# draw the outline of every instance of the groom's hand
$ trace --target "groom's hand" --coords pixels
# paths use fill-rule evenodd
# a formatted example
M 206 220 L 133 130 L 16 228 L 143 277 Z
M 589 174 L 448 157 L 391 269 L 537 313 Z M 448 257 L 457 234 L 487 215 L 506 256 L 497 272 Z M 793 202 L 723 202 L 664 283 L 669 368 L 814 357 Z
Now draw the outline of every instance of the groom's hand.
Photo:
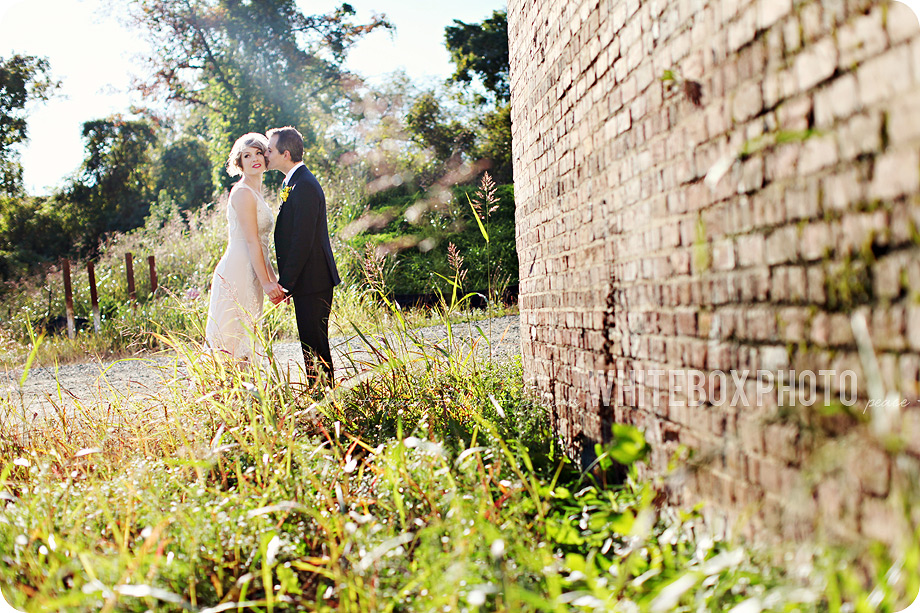
M 286 302 L 291 301 L 292 297 L 290 295 L 289 291 L 283 287 L 282 287 L 279 282 L 279 286 L 281 289 L 283 294 L 279 302 Z
M 274 304 L 277 304 L 283 300 L 285 296 L 285 292 L 278 282 L 267 282 L 262 285 L 263 290 Z

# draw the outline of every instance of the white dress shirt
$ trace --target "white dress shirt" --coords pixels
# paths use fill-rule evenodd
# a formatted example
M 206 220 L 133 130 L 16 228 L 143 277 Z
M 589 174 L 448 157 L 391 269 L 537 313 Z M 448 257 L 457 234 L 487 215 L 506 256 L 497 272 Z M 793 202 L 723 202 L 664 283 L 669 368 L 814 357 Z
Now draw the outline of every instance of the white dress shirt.
M 283 182 L 283 186 L 287 186 L 291 178 L 296 171 L 300 167 L 305 165 L 302 161 L 295 164 L 287 173 Z

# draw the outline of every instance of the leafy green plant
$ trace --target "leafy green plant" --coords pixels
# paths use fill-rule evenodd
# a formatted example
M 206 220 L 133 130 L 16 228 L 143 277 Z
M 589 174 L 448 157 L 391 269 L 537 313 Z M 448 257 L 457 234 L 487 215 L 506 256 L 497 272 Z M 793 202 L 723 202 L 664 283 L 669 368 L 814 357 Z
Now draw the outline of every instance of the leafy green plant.
M 517 282 L 518 261 L 515 242 L 513 186 L 490 186 L 488 207 L 482 204 L 482 186 L 457 186 L 442 195 L 448 202 L 427 198 L 421 191 L 408 196 L 402 188 L 377 194 L 369 200 L 370 211 L 361 223 L 356 223 L 353 227 L 361 230 L 350 241 L 354 251 L 352 256 L 345 254 L 340 269 L 350 281 L 362 280 L 363 255 L 368 245 L 391 254 L 393 271 L 388 280 L 388 290 L 394 294 L 423 294 L 437 291 L 450 292 L 450 285 L 443 279 L 450 276 L 448 247 L 452 242 L 465 257 L 468 272 L 467 287 L 474 290 L 495 295 L 500 290 Z M 479 224 L 487 231 L 489 239 L 485 241 Z M 471 205 L 479 206 L 479 212 Z
M 604 484 L 595 470 L 578 471 L 556 445 L 546 412 L 525 392 L 520 364 L 475 363 L 477 354 L 443 352 L 400 326 L 359 371 L 347 376 L 333 392 L 317 402 L 279 371 L 272 355 L 265 367 L 213 359 L 182 334 L 164 330 L 158 341 L 176 354 L 175 381 L 152 398 L 100 397 L 70 413 L 30 424 L 11 420 L 0 421 L 0 487 L 5 505 L 0 511 L 0 583 L 7 599 L 23 610 L 116 610 L 407 611 L 468 610 L 472 611 L 723 610 L 805 611 L 896 610 L 916 591 L 918 548 L 909 546 L 900 558 L 883 549 L 843 550 L 812 548 L 802 573 L 775 566 L 776 552 L 719 539 L 707 533 L 697 508 L 684 511 L 660 506 L 657 484 L 639 479 L 639 466 L 649 449 L 640 431 L 621 424 L 597 451 L 596 469 L 626 468 L 623 481 Z M 859 555 L 873 572 L 866 577 L 848 563 Z M 274 331 L 269 325 L 261 344 L 269 348 Z M 370 340 L 373 332 L 355 329 Z

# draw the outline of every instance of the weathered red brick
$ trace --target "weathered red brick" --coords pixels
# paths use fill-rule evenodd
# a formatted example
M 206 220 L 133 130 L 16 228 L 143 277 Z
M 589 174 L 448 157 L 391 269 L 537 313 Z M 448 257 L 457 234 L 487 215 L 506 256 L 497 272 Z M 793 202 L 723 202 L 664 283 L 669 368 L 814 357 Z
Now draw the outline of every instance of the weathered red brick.
M 868 0 L 829 3 L 762 0 L 730 0 L 717 6 L 700 2 L 572 4 L 511 2 L 509 14 L 519 282 L 524 379 L 554 406 L 557 431 L 571 448 L 575 436 L 600 437 L 602 420 L 641 425 L 654 445 L 646 475 L 661 474 L 676 440 L 701 453 L 725 448 L 681 493 L 689 504 L 703 497 L 734 510 L 766 492 L 770 501 L 756 526 L 776 525 L 776 535 L 804 535 L 815 516 L 834 536 L 880 531 L 877 509 L 863 502 L 883 495 L 897 466 L 890 464 L 861 476 L 853 469 L 821 480 L 815 498 L 796 498 L 802 486 L 799 468 L 810 440 L 792 424 L 762 421 L 778 408 L 776 392 L 753 400 L 756 382 L 746 382 L 747 402 L 700 408 L 682 406 L 685 394 L 653 405 L 648 382 L 601 414 L 588 405 L 587 372 L 615 367 L 699 368 L 703 372 L 743 368 L 852 369 L 864 380 L 849 317 L 854 307 L 867 314 L 884 384 L 906 395 L 920 393 L 920 256 L 914 233 L 920 226 L 920 113 L 914 102 L 920 89 L 920 29 L 891 18 L 900 6 L 892 3 L 884 23 L 881 6 Z M 665 68 L 702 83 L 702 106 L 696 106 L 681 88 L 658 80 Z M 858 451 L 841 466 L 856 466 Z M 903 432 L 920 431 L 920 418 Z M 724 174 L 713 182 L 715 169 L 724 164 Z M 920 445 L 908 442 L 908 451 L 920 454 Z
M 882 7 L 875 7 L 866 15 L 856 17 L 837 30 L 837 42 L 840 52 L 839 65 L 842 70 L 848 70 L 854 65 L 879 54 L 887 46 L 887 38 L 885 29 L 882 25 Z
M 894 48 L 884 54 L 875 57 L 861 64 L 856 72 L 859 88 L 859 99 L 862 106 L 867 108 L 881 101 L 909 88 L 912 80 L 903 78 L 905 66 L 909 66 L 911 62 L 910 52 L 907 46 L 902 45 Z
M 865 188 L 857 169 L 849 169 L 839 174 L 829 176 L 822 181 L 822 191 L 824 195 L 823 206 L 829 210 L 845 210 L 850 208 L 855 204 L 863 200 Z
M 886 7 L 888 12 L 886 22 L 888 36 L 892 44 L 896 44 L 906 40 L 917 35 L 918 29 L 918 22 L 917 15 L 905 4 L 901 2 L 892 2 Z
M 796 56 L 795 63 L 795 68 L 797 91 L 801 92 L 811 88 L 830 77 L 836 69 L 838 53 L 833 40 L 829 38 L 825 38 L 813 45 L 808 47 Z
M 815 93 L 814 104 L 815 125 L 820 129 L 829 129 L 837 120 L 851 116 L 859 104 L 858 87 L 856 77 L 849 72 L 837 78 Z
M 852 117 L 839 127 L 837 136 L 840 146 L 840 155 L 843 160 L 848 160 L 863 154 L 872 153 L 880 150 L 882 142 L 882 118 L 880 113 L 867 113 Z
M 811 95 L 801 95 L 792 100 L 788 100 L 778 107 L 777 112 L 777 117 L 780 129 L 787 131 L 798 132 L 808 130 L 810 122 L 809 117 L 812 113 L 813 107 L 813 100 Z
M 832 166 L 838 161 L 837 142 L 834 134 L 820 137 L 812 137 L 805 140 L 800 154 L 798 171 L 803 175 L 808 175 L 816 172 L 822 169 Z
M 793 260 L 797 255 L 798 240 L 796 234 L 796 228 L 793 226 L 788 226 L 777 229 L 766 237 L 766 264 L 777 264 L 787 262 Z
M 911 349 L 915 351 L 920 351 L 920 307 L 915 304 L 907 308 L 907 338 Z
M 860 528 L 867 536 L 892 546 L 901 542 L 907 529 L 903 513 L 895 509 L 892 501 L 875 498 L 864 498 L 860 506 Z
M 920 157 L 915 149 L 897 151 L 881 156 L 876 160 L 873 179 L 869 186 L 869 198 L 887 199 L 894 198 L 909 193 L 916 193 L 920 187 Z

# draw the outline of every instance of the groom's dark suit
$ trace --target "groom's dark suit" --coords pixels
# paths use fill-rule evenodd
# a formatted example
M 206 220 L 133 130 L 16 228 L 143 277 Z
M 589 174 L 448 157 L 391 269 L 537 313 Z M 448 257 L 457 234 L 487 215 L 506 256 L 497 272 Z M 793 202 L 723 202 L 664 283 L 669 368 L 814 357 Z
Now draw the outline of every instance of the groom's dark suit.
M 330 243 L 327 224 L 325 196 L 316 178 L 306 167 L 300 166 L 287 183 L 290 190 L 278 213 L 274 234 L 279 274 L 279 284 L 288 291 L 293 300 L 298 329 L 308 377 L 316 377 L 319 368 L 326 370 L 328 383 L 332 382 L 332 361 L 328 337 L 328 322 L 334 286 L 340 282 Z

